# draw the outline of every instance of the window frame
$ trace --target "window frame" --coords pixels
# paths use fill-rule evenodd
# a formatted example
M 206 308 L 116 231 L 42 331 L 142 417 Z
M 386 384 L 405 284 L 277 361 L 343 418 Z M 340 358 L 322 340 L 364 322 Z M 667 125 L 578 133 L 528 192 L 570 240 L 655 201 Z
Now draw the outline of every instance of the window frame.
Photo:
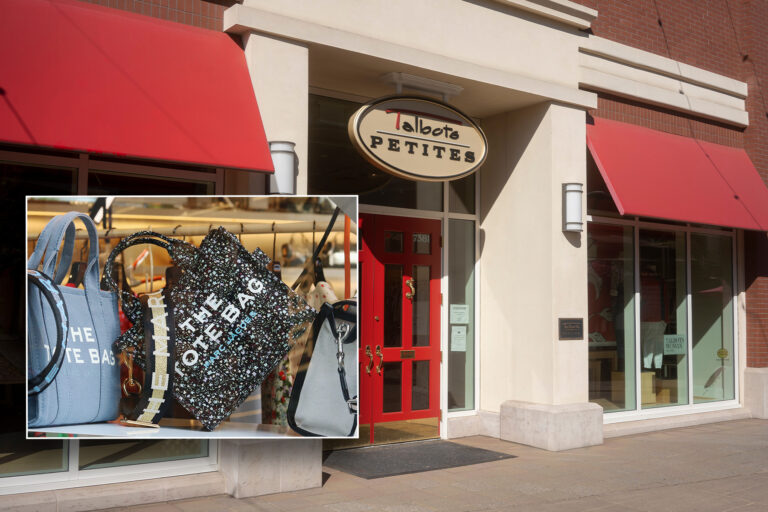
M 642 378 L 639 366 L 641 360 L 640 323 L 640 304 L 639 241 L 641 228 L 657 231 L 684 232 L 686 243 L 686 294 L 687 334 L 688 404 L 642 409 L 641 400 L 637 399 L 634 410 L 615 412 L 607 412 L 603 414 L 603 423 L 608 424 L 681 415 L 695 413 L 719 411 L 741 407 L 740 400 L 742 367 L 742 343 L 738 312 L 743 286 L 743 265 L 740 258 L 741 237 L 738 230 L 733 229 L 682 224 L 659 223 L 635 217 L 630 219 L 604 216 L 587 215 L 586 219 L 588 223 L 627 226 L 633 227 L 635 308 L 635 380 L 636 396 L 640 396 Z M 691 285 L 691 235 L 694 233 L 731 237 L 732 254 L 732 274 L 733 289 L 732 304 L 733 326 L 734 399 L 694 404 L 693 389 L 693 327 Z
M 212 472 L 219 471 L 218 444 L 216 440 L 208 440 L 208 456 L 168 461 L 131 464 L 106 468 L 79 469 L 79 439 L 69 439 L 64 442 L 67 453 L 67 470 L 9 477 L 0 477 L 0 496 L 13 494 L 100 485 Z M 35 442 L 45 443 L 47 441 L 42 439 Z M 129 437 L 124 441 L 133 441 Z
M 68 469 L 7 477 L 0 477 L 0 495 L 5 495 L 126 482 L 219 471 L 218 442 L 212 439 L 208 441 L 208 456 L 167 461 L 142 463 L 104 468 L 79 470 L 79 439 L 64 439 Z M 96 155 L 72 152 L 71 155 L 39 153 L 23 149 L 0 147 L 0 161 L 13 164 L 65 168 L 73 171 L 75 175 L 75 195 L 89 196 L 88 185 L 89 172 L 105 171 L 117 175 L 155 177 L 184 181 L 191 181 L 208 184 L 213 195 L 224 193 L 226 169 L 221 168 L 199 167 L 178 164 L 179 168 L 154 165 L 150 162 L 126 161 L 114 161 L 110 159 L 101 159 Z M 35 442 L 47 442 L 41 439 Z
M 224 194 L 225 168 L 209 168 L 201 167 L 200 169 L 184 168 L 183 164 L 179 164 L 179 168 L 154 166 L 149 162 L 123 162 L 108 160 L 103 160 L 85 153 L 74 153 L 70 156 L 51 155 L 5 149 L 0 149 L 0 161 L 22 165 L 38 165 L 74 169 L 76 176 L 76 188 L 75 195 L 84 196 L 90 195 L 88 189 L 89 171 L 97 172 L 102 171 L 117 175 L 153 177 L 206 183 L 212 186 L 212 195 Z

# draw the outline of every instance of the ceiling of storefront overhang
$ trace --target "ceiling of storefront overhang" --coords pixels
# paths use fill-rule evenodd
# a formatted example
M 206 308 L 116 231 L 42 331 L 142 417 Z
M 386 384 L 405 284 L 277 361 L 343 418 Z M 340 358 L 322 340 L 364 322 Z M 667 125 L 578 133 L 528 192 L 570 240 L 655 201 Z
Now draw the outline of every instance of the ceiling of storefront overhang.
M 380 78 L 388 72 L 401 72 L 461 86 L 465 89 L 457 96 L 449 98 L 448 102 L 472 117 L 480 119 L 546 101 L 545 97 L 442 73 L 371 56 L 321 45 L 309 45 L 309 85 L 314 88 L 371 99 L 396 93 L 395 87 Z M 420 92 L 404 88 L 403 94 L 418 94 Z

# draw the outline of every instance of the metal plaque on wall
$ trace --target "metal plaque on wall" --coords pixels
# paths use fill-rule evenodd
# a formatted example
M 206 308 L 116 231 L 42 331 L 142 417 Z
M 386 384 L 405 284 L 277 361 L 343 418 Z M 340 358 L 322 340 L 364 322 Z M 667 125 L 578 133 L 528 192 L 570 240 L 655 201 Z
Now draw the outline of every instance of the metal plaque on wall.
M 558 318 L 559 330 L 559 340 L 581 340 L 584 338 L 583 323 L 583 318 Z

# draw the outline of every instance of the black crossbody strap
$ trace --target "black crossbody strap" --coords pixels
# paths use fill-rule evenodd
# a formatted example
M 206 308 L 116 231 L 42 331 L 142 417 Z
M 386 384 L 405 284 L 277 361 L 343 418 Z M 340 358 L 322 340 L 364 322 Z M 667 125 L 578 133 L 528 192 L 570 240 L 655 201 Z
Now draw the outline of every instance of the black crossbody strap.
M 173 310 L 167 289 L 141 296 L 145 312 L 143 321 L 146 355 L 145 377 L 141 397 L 131 416 L 131 420 L 124 422 L 129 425 L 148 426 L 156 426 L 172 405 L 172 393 L 174 374 L 175 328 L 172 312 Z
M 339 207 L 336 207 L 334 211 L 327 227 L 310 260 L 306 260 L 313 263 L 319 256 L 332 230 L 339 213 L 341 211 Z M 306 266 L 301 274 L 296 280 L 291 287 L 294 291 L 298 286 L 304 276 L 308 272 L 308 268 Z

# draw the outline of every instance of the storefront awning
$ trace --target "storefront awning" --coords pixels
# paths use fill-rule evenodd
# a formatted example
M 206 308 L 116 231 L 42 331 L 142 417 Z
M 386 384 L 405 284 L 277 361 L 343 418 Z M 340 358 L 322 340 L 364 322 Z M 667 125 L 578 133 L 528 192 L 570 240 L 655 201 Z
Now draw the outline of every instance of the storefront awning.
M 768 189 L 744 150 L 665 133 L 629 124 L 594 117 L 594 124 L 587 124 L 587 143 L 590 151 L 621 215 L 644 216 L 686 222 L 756 230 L 768 231 Z
M 73 0 L 5 0 L 0 22 L 0 142 L 250 170 L 274 171 L 243 51 L 227 34 L 188 26 Z

